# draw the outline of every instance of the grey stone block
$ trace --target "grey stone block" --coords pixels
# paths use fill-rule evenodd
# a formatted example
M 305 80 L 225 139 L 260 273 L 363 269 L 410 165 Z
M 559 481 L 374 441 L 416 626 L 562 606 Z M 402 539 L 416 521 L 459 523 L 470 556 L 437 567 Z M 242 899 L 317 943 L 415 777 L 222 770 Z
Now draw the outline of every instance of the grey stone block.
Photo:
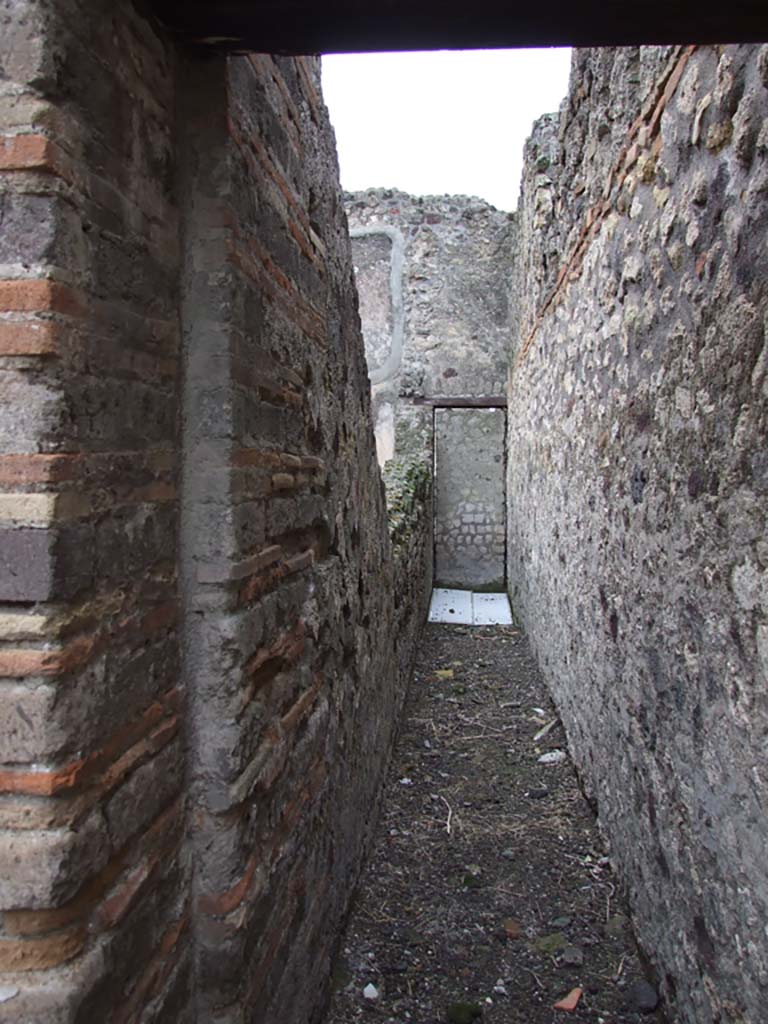
M 54 592 L 55 568 L 54 549 L 55 535 L 53 531 L 45 529 L 20 528 L 16 529 L 0 528 L 0 600 L 12 602 L 25 602 L 44 601 L 50 599 Z

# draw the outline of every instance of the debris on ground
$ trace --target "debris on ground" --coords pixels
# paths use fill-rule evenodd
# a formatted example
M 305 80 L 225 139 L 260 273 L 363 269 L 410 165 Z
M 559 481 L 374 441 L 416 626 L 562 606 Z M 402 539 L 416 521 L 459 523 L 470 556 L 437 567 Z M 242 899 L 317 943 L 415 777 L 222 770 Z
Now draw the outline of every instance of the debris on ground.
M 541 764 L 549 765 L 550 764 L 560 764 L 566 761 L 567 755 L 565 751 L 557 749 L 546 753 L 539 756 L 538 761 Z
M 652 1013 L 657 1009 L 659 1002 L 659 997 L 656 988 L 646 981 L 642 980 L 634 983 L 627 989 L 626 997 L 627 1005 L 632 1008 L 636 1009 L 643 1014 L 648 1014 Z
M 554 1008 L 568 1012 L 573 1012 L 577 1007 L 580 1001 L 582 994 L 582 990 L 579 986 L 571 990 L 566 996 L 554 1004 Z
M 576 782 L 564 732 L 521 632 L 515 627 L 468 627 L 430 623 L 425 630 L 399 740 L 392 759 L 377 834 L 340 947 L 334 972 L 335 988 L 325 1024 L 463 1024 L 551 1024 L 562 1019 L 570 1024 L 640 1024 L 663 1021 L 658 993 L 646 977 L 634 944 L 630 920 L 589 806 Z

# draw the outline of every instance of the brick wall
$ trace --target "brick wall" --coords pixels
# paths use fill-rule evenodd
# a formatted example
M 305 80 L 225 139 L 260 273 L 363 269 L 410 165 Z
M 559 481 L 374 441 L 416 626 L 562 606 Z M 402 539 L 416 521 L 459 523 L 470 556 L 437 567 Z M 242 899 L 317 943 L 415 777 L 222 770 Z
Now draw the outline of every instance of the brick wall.
M 175 552 L 178 517 L 178 410 L 177 219 L 173 196 L 174 56 L 127 5 L 5 3 L 0 11 L 0 144 L 2 240 L 0 244 L 0 602 L 0 791 L 0 965 L 7 974 L 0 1020 L 94 1020 L 115 1004 L 113 1020 L 131 1020 L 135 1007 L 183 990 L 188 954 L 185 862 L 180 858 L 183 768 L 179 724 L 179 611 Z
M 183 98 L 189 113 L 185 146 L 185 295 L 183 309 L 186 363 L 184 552 L 188 679 L 194 755 L 192 841 L 204 1020 L 269 1020 L 308 1020 L 356 869 L 400 695 L 390 629 L 392 568 L 381 485 L 372 447 L 366 373 L 359 337 L 345 220 L 337 194 L 335 156 L 319 91 L 317 62 L 254 56 L 216 65 L 204 76 L 193 66 Z
M 313 59 L 209 58 L 179 51 L 128 2 L 7 0 L 0 7 L 0 578 L 0 1021 L 307 1021 L 322 1000 L 329 958 L 371 824 L 410 660 L 403 639 L 425 615 L 424 596 L 410 608 L 395 651 L 392 554 L 374 446 L 348 243 L 331 137 Z
M 682 1022 L 705 1024 L 762 1020 L 768 951 L 763 923 L 768 913 L 764 761 L 766 662 L 766 377 L 768 117 L 768 49 L 730 46 L 576 51 L 570 92 L 559 118 L 544 118 L 528 145 L 522 208 L 521 335 L 510 383 L 509 423 L 517 454 L 509 464 L 511 593 L 563 714 L 573 752 L 629 893 L 638 933 Z

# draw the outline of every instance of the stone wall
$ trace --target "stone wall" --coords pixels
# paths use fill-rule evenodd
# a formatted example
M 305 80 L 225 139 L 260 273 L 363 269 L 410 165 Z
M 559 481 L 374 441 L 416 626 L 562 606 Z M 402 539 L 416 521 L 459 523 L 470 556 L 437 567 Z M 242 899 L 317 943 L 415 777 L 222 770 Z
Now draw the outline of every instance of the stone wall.
M 202 984 L 197 1006 L 204 1020 L 309 1020 L 358 863 L 403 692 L 391 635 L 393 574 L 381 485 L 374 455 L 345 219 L 338 195 L 335 155 L 319 91 L 316 62 L 250 57 L 215 65 L 203 79 L 193 67 L 186 90 L 185 298 L 182 309 L 187 370 L 185 404 L 185 522 L 181 548 L 188 605 L 186 654 L 194 762 L 191 833 L 199 916 L 196 923 Z
M 410 673 L 415 646 L 418 642 L 431 600 L 433 572 L 433 477 L 431 466 L 418 456 L 401 456 L 387 463 L 383 471 L 393 556 L 393 596 L 395 616 L 392 632 L 397 641 L 396 648 L 401 673 Z
M 180 52 L 124 0 L 5 0 L 0 5 L 0 392 L 0 898 L 0 1021 L 280 1021 L 305 1024 L 322 1000 L 329 959 L 365 845 L 425 602 L 392 552 L 375 452 L 348 240 L 332 141 L 313 59 L 203 57 Z M 422 488 L 410 508 L 409 571 L 432 557 L 423 540 L 429 497 Z M 411 595 L 395 609 L 394 593 Z
M 383 331 L 374 358 L 399 362 L 376 385 L 377 418 L 396 422 L 398 458 L 387 471 L 388 513 L 376 460 L 347 229 L 316 60 L 259 56 L 227 58 L 182 52 L 126 0 L 0 0 L 0 1021 L 81 1024 L 95 1020 L 307 1024 L 322 1002 L 330 957 L 368 836 L 431 579 L 431 399 L 497 396 L 502 389 L 508 317 L 520 326 L 510 385 L 509 535 L 514 597 L 563 713 L 573 752 L 631 896 L 639 935 L 683 1021 L 759 1021 L 768 961 L 764 747 L 768 661 L 766 509 L 768 48 L 656 48 L 576 53 L 571 92 L 559 118 L 544 118 L 528 148 L 520 222 L 522 262 L 509 274 L 516 222 L 476 201 L 367 194 L 349 199 L 358 229 L 389 223 L 367 265 L 392 286 L 393 252 L 403 239 L 402 355 L 387 347 L 400 313 L 395 292 L 375 311 Z M 520 309 L 509 308 L 509 277 L 520 287 Z
M 697 1024 L 761 1021 L 768 976 L 765 747 L 768 667 L 766 500 L 768 250 L 768 48 L 726 46 L 576 52 L 570 92 L 559 118 L 544 118 L 528 145 L 521 213 L 522 330 L 510 378 L 509 428 L 518 452 L 509 465 L 509 539 L 513 602 L 525 623 L 562 713 L 578 769 L 598 805 L 600 820 L 631 898 L 637 931 L 681 1020 Z

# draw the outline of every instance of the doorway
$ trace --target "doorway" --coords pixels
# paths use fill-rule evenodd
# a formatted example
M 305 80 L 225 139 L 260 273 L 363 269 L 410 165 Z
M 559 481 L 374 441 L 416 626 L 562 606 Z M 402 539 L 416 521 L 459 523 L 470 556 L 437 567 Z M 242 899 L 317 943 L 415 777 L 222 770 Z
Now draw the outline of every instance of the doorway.
M 435 587 L 490 591 L 503 591 L 505 584 L 505 538 L 506 528 L 505 497 L 505 453 L 506 409 L 498 407 L 440 407 L 434 409 L 435 469 Z

